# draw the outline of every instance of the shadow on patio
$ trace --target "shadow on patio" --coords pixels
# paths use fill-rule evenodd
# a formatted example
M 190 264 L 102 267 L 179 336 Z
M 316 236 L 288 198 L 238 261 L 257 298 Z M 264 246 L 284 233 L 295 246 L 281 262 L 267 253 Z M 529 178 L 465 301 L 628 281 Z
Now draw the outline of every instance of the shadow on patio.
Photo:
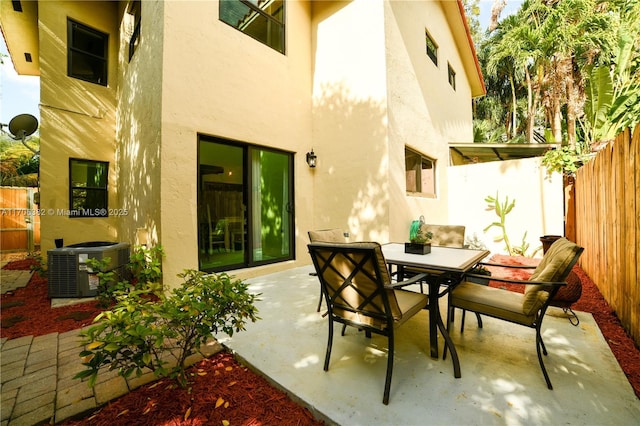
M 572 326 L 559 308 L 549 311 L 542 328 L 549 355 L 544 359 L 555 389 L 548 390 L 536 359 L 534 331 L 485 317 L 484 329 L 479 330 L 472 315 L 467 320 L 463 335 L 456 326 L 451 335 L 460 355 L 462 378 L 454 379 L 451 360 L 433 359 L 428 356 L 428 311 L 421 312 L 398 330 L 396 341 L 396 352 L 389 407 L 381 404 L 386 364 L 386 339 L 376 335 L 370 340 L 350 327 L 343 338 L 336 329 L 329 372 L 323 372 L 327 335 L 327 320 L 316 312 L 319 290 L 317 278 L 309 275 L 314 267 L 308 266 L 250 279 L 251 291 L 263 293 L 258 306 L 262 320 L 248 326 L 246 331 L 220 340 L 249 365 L 269 378 L 329 423 L 345 425 L 486 424 L 636 424 L 640 414 L 640 403 L 602 335 L 591 314 L 579 312 L 580 327 Z M 441 356 L 443 341 L 440 337 L 439 344 Z

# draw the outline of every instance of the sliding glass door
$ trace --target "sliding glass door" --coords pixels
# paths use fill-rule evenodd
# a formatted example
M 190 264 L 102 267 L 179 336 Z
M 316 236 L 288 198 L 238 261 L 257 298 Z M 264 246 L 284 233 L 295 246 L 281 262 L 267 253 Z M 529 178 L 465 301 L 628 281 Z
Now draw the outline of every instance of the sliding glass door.
M 198 200 L 198 223 L 199 265 L 201 270 L 216 272 L 293 259 L 293 227 L 292 154 L 260 147 L 201 136 L 199 141 Z

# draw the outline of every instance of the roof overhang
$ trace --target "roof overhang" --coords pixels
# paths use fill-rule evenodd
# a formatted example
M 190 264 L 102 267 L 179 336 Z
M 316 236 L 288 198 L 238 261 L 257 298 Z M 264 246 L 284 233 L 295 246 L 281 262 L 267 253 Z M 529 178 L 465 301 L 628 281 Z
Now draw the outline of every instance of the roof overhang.
M 21 0 L 17 1 L 5 0 L 0 0 L 0 23 L 3 35 L 16 72 L 20 75 L 28 75 L 37 76 L 40 72 L 39 62 L 38 13 L 38 2 L 34 0 Z
M 549 150 L 559 148 L 560 144 L 498 144 L 476 143 L 450 143 L 449 148 L 451 152 L 451 164 L 456 165 L 487 162 L 494 161 L 502 161 L 542 156 Z
M 471 88 L 472 97 L 478 97 L 486 95 L 486 89 L 482 73 L 471 34 L 465 14 L 463 4 L 461 0 L 454 1 L 442 1 L 441 3 L 453 35 L 456 45 L 459 50 L 465 71 L 468 77 Z

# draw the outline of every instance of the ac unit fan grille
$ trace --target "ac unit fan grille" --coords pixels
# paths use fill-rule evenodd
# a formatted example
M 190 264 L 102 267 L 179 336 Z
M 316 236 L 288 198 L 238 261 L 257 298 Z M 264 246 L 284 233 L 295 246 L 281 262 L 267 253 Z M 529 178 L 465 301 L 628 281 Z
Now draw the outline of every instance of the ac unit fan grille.
M 49 256 L 49 263 L 48 267 L 49 275 L 49 297 L 76 297 L 78 293 L 77 276 L 77 272 L 78 266 L 75 255 L 61 254 L 50 253 Z

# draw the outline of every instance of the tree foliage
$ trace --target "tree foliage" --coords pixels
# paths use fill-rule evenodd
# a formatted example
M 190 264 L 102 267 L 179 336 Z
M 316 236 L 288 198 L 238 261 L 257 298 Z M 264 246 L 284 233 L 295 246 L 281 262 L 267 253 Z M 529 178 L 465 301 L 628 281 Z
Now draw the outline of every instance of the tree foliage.
M 525 0 L 517 13 L 502 19 L 494 29 L 483 36 L 478 45 L 479 57 L 487 85 L 487 97 L 475 103 L 475 120 L 501 127 L 501 132 L 508 140 L 524 133 L 526 142 L 533 143 L 534 129 L 544 129 L 550 140 L 570 147 L 555 157 L 563 157 L 569 152 L 580 154 L 597 146 L 626 127 L 631 127 L 640 121 L 640 2 L 632 0 Z M 476 133 L 476 137 L 496 138 L 481 124 L 476 127 L 485 131 Z M 496 7 L 503 3 L 496 0 Z
M 38 175 L 40 158 L 38 154 L 34 154 L 33 150 L 39 151 L 40 140 L 38 136 L 31 136 L 29 142 L 30 147 L 27 147 L 18 141 L 13 140 L 8 136 L 3 133 L 0 142 L 0 186 L 9 186 L 32 187 L 38 186 Z

